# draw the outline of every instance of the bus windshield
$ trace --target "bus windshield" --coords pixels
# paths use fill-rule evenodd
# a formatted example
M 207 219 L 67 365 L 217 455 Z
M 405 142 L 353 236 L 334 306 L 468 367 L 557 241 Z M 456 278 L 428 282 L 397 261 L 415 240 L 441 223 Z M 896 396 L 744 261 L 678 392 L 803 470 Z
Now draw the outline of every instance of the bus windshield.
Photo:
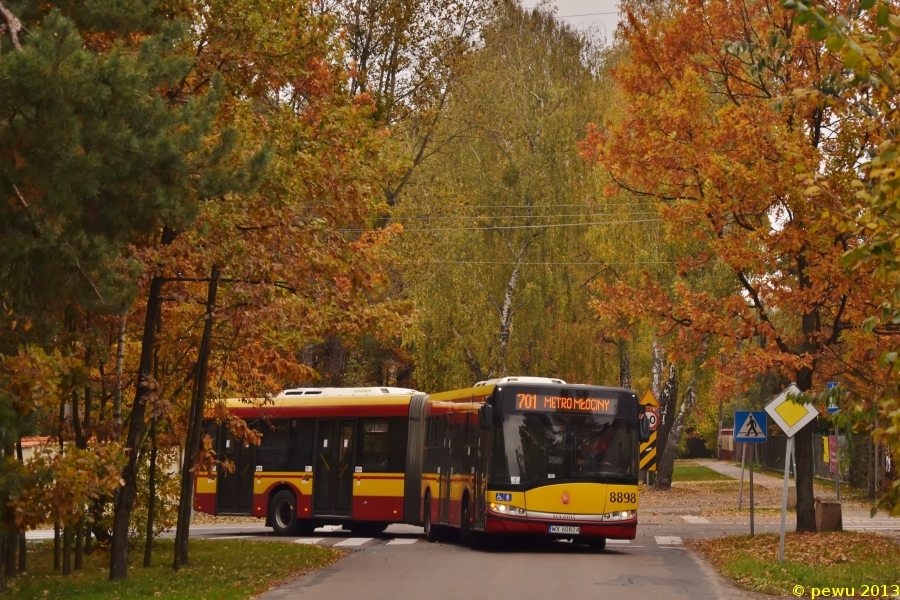
M 627 418 L 598 414 L 533 413 L 529 414 L 507 414 L 502 416 L 502 422 L 494 431 L 492 484 L 531 486 L 551 480 L 581 480 L 614 483 L 637 483 L 637 432 L 634 426 L 629 427 Z

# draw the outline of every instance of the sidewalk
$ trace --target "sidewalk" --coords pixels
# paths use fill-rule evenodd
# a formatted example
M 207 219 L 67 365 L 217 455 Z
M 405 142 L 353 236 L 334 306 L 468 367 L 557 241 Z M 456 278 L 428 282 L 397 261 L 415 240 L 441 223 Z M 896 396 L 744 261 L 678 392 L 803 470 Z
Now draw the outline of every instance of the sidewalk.
M 727 462 L 713 461 L 697 461 L 698 465 L 706 467 L 723 475 L 739 480 L 741 476 L 741 468 Z M 754 485 L 759 485 L 768 489 L 774 489 L 781 490 L 783 486 L 783 478 L 774 477 L 768 474 L 754 471 Z M 749 486 L 749 469 L 745 469 L 744 480 Z M 790 484 L 793 485 L 793 477 Z
M 845 520 L 850 527 L 858 524 L 867 526 L 871 525 L 893 530 L 900 529 L 900 517 L 893 517 L 881 510 L 873 517 L 869 507 L 858 501 L 842 497 L 842 512 Z M 698 465 L 706 467 L 728 477 L 740 480 L 741 468 L 728 462 L 707 460 L 709 461 L 697 461 Z M 754 472 L 754 485 L 758 485 L 770 490 L 776 490 L 780 492 L 783 488 L 783 478 L 763 473 Z M 745 485 L 749 485 L 749 470 L 745 470 L 744 480 Z M 794 485 L 793 475 L 790 480 L 790 486 Z M 832 495 L 825 499 L 833 499 L 833 488 Z M 820 489 L 815 493 L 819 495 Z

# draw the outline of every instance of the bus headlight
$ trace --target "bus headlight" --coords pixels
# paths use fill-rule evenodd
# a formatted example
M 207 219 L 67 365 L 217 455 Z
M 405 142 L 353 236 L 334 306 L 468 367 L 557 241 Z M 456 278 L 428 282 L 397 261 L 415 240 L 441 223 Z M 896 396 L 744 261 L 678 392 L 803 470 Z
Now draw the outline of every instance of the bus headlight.
M 490 503 L 490 509 L 494 512 L 502 514 L 508 514 L 520 516 L 526 516 L 526 510 L 515 506 L 502 504 Z
M 615 521 L 630 520 L 636 518 L 636 513 L 635 509 L 630 511 L 616 511 L 611 513 L 607 513 L 603 515 L 603 521 Z

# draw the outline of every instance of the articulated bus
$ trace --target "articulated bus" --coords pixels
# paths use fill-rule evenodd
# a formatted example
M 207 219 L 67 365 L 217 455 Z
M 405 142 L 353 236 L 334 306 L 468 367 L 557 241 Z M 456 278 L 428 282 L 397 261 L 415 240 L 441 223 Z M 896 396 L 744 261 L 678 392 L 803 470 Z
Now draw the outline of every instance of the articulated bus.
M 379 533 L 392 523 L 403 521 L 404 475 L 407 450 L 408 409 L 415 390 L 386 387 L 353 389 L 333 388 L 286 390 L 271 402 L 261 405 L 232 400 L 225 402 L 229 410 L 262 433 L 261 445 L 253 446 L 242 440 L 236 440 L 226 425 L 208 421 L 206 428 L 218 456 L 233 461 L 234 472 L 199 473 L 195 479 L 194 508 L 215 515 L 243 515 L 263 517 L 279 536 L 309 533 L 317 526 L 337 524 L 359 533 Z
M 598 550 L 605 547 L 606 539 L 635 539 L 637 521 L 639 445 L 649 438 L 649 427 L 635 393 L 627 389 L 567 384 L 560 380 L 523 377 L 508 377 L 477 384 L 470 388 L 414 398 L 411 404 L 406 497 L 407 522 L 421 523 L 429 542 L 454 529 L 475 545 L 487 534 L 523 534 L 548 538 L 569 538 Z M 417 480 L 421 482 L 418 497 L 413 499 L 409 489 Z
M 649 427 L 634 392 L 626 389 L 567 384 L 561 380 L 531 377 L 510 377 L 478 383 L 475 387 L 429 395 L 401 388 L 287 390 L 262 408 L 231 400 L 227 407 L 262 432 L 262 443 L 257 448 L 235 440 L 225 425 L 209 422 L 206 429 L 218 454 L 234 462 L 232 473 L 197 474 L 194 508 L 210 514 L 262 516 L 278 535 L 305 534 L 322 525 L 337 524 L 357 533 L 379 533 L 393 522 L 423 526 L 429 542 L 454 532 L 475 545 L 491 534 L 520 534 L 553 539 L 569 539 L 602 549 L 607 538 L 633 539 L 637 528 L 638 445 L 649 437 Z

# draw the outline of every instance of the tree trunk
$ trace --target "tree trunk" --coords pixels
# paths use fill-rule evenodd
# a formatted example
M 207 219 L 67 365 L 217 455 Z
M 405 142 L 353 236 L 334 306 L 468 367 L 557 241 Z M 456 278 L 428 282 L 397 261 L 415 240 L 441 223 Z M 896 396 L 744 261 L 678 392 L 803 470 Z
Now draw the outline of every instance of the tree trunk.
M 660 423 L 658 427 L 657 448 L 658 451 L 665 448 L 674 417 L 677 404 L 678 387 L 676 366 L 673 362 L 668 365 L 668 372 L 658 400 L 660 405 Z
M 91 554 L 93 550 L 92 545 L 92 538 L 90 528 L 83 517 L 79 522 L 79 534 L 83 539 L 78 542 L 78 546 L 76 550 L 76 569 L 81 569 L 83 565 L 83 553 Z M 92 388 L 90 384 L 86 384 L 84 390 L 84 406 L 83 431 L 85 448 L 92 435 L 92 422 L 91 418 L 92 404 Z M 91 352 L 88 350 L 84 359 L 90 369 L 90 360 Z
M 72 421 L 75 438 L 76 447 L 83 449 L 85 447 L 83 434 L 79 412 L 79 407 L 78 394 L 77 390 L 72 390 Z
M 323 348 L 325 356 L 325 362 L 324 385 L 331 387 L 341 387 L 344 373 L 346 368 L 347 356 L 341 336 L 333 335 L 327 335 L 323 341 Z
M 84 539 L 84 529 L 85 525 L 84 518 L 82 517 L 78 519 L 76 524 L 74 544 L 75 544 L 75 551 L 74 570 L 81 570 L 83 567 Z
M 58 519 L 54 524 L 54 570 L 60 570 L 61 566 L 61 558 L 60 554 L 62 545 L 60 525 Z M 58 433 L 59 439 L 60 453 L 64 448 L 64 442 L 63 438 L 65 415 L 65 407 L 64 396 L 60 396 L 59 419 L 59 429 Z
M 202 431 L 203 413 L 206 397 L 209 355 L 211 351 L 211 343 L 215 305 L 219 275 L 218 267 L 214 265 L 208 290 L 205 325 L 198 354 L 194 391 L 189 414 L 188 426 L 181 472 L 181 485 L 176 532 L 173 567 L 177 571 L 180 567 L 188 564 L 188 543 L 193 487 L 193 475 L 192 471 L 199 448 Z
M 873 437 L 870 434 L 867 438 L 866 444 L 867 464 L 868 469 L 867 486 L 868 498 L 874 500 L 876 496 L 876 468 L 875 445 Z
M 113 406 L 114 436 L 117 442 L 121 436 L 122 419 L 121 415 L 122 395 L 123 386 L 122 383 L 124 358 L 125 338 L 127 316 L 123 315 L 119 321 L 116 356 L 115 371 L 116 382 L 115 386 Z
M 685 393 L 679 410 L 673 421 L 666 443 L 663 447 L 657 466 L 657 478 L 656 489 L 663 491 L 670 491 L 675 460 L 685 424 L 691 413 L 696 397 L 695 379 L 692 375 L 692 380 Z
M 123 580 L 127 577 L 128 555 L 128 534 L 130 519 L 136 495 L 136 479 L 138 448 L 142 440 L 145 427 L 145 417 L 147 400 L 154 392 L 155 385 L 151 382 L 153 353 L 156 340 L 156 330 L 155 323 L 162 300 L 161 293 L 166 279 L 158 275 L 151 280 L 148 297 L 135 397 L 131 413 L 125 446 L 127 454 L 127 462 L 122 474 L 123 483 L 116 498 L 113 523 L 112 542 L 110 553 L 110 580 Z
M 631 380 L 631 372 L 630 355 L 627 342 L 625 340 L 619 339 L 617 343 L 619 358 L 619 384 L 621 388 L 631 389 L 632 385 Z
M 155 503 L 156 485 L 157 437 L 158 418 L 154 416 L 151 422 L 151 429 L 150 433 L 151 443 L 151 450 L 149 470 L 148 493 L 148 509 L 145 548 L 143 565 L 146 569 L 151 566 L 153 540 L 154 534 Z
M 707 359 L 709 347 L 709 338 L 703 342 L 701 354 L 695 358 L 688 387 L 685 392 L 680 408 L 676 416 L 670 422 L 669 430 L 665 441 L 661 447 L 662 449 L 657 466 L 657 489 L 664 491 L 670 490 L 675 461 L 685 425 L 693 410 L 697 394 L 698 377 L 703 364 Z M 675 372 L 670 368 L 670 379 L 665 387 L 669 387 L 669 381 L 675 381 L 671 374 Z
M 16 555 L 19 544 L 19 536 L 15 529 L 15 524 L 14 517 L 10 516 L 9 521 L 7 522 L 6 540 L 4 573 L 7 578 L 15 575 L 17 566 Z
M 58 522 L 54 522 L 54 565 L 53 567 L 54 571 L 59 571 L 61 567 L 61 532 L 60 527 Z
M 498 369 L 498 376 L 501 377 L 508 375 L 507 368 L 507 356 L 508 346 L 511 334 L 513 310 L 512 306 L 515 293 L 517 289 L 521 265 L 522 257 L 524 256 L 527 245 L 523 243 L 522 248 L 516 257 L 516 263 L 508 281 L 504 295 L 503 305 L 500 309 L 500 319 Z
M 815 424 L 815 419 L 795 434 L 794 445 L 796 460 L 796 469 L 795 480 L 797 495 L 796 518 L 795 532 L 816 532 L 815 507 L 813 480 L 814 466 L 813 462 L 812 437 Z M 797 372 L 797 385 L 801 391 L 808 392 L 812 387 L 813 368 L 804 367 Z M 804 315 L 804 330 L 811 326 L 806 323 L 808 318 Z
M 22 532 L 19 535 L 19 550 L 18 573 L 24 573 L 27 571 L 26 553 L 27 544 L 25 534 L 26 533 Z M 18 461 L 22 464 L 24 464 L 23 450 L 22 448 L 21 439 L 19 439 L 16 444 L 16 453 Z
M 662 346 L 658 341 L 654 340 L 652 346 L 651 379 L 651 391 L 659 403 L 661 399 L 663 381 L 663 376 L 665 369 L 665 354 Z
M 72 529 L 71 525 L 67 525 L 63 530 L 62 535 L 63 556 L 62 575 L 71 575 L 72 571 L 71 557 L 72 533 Z

